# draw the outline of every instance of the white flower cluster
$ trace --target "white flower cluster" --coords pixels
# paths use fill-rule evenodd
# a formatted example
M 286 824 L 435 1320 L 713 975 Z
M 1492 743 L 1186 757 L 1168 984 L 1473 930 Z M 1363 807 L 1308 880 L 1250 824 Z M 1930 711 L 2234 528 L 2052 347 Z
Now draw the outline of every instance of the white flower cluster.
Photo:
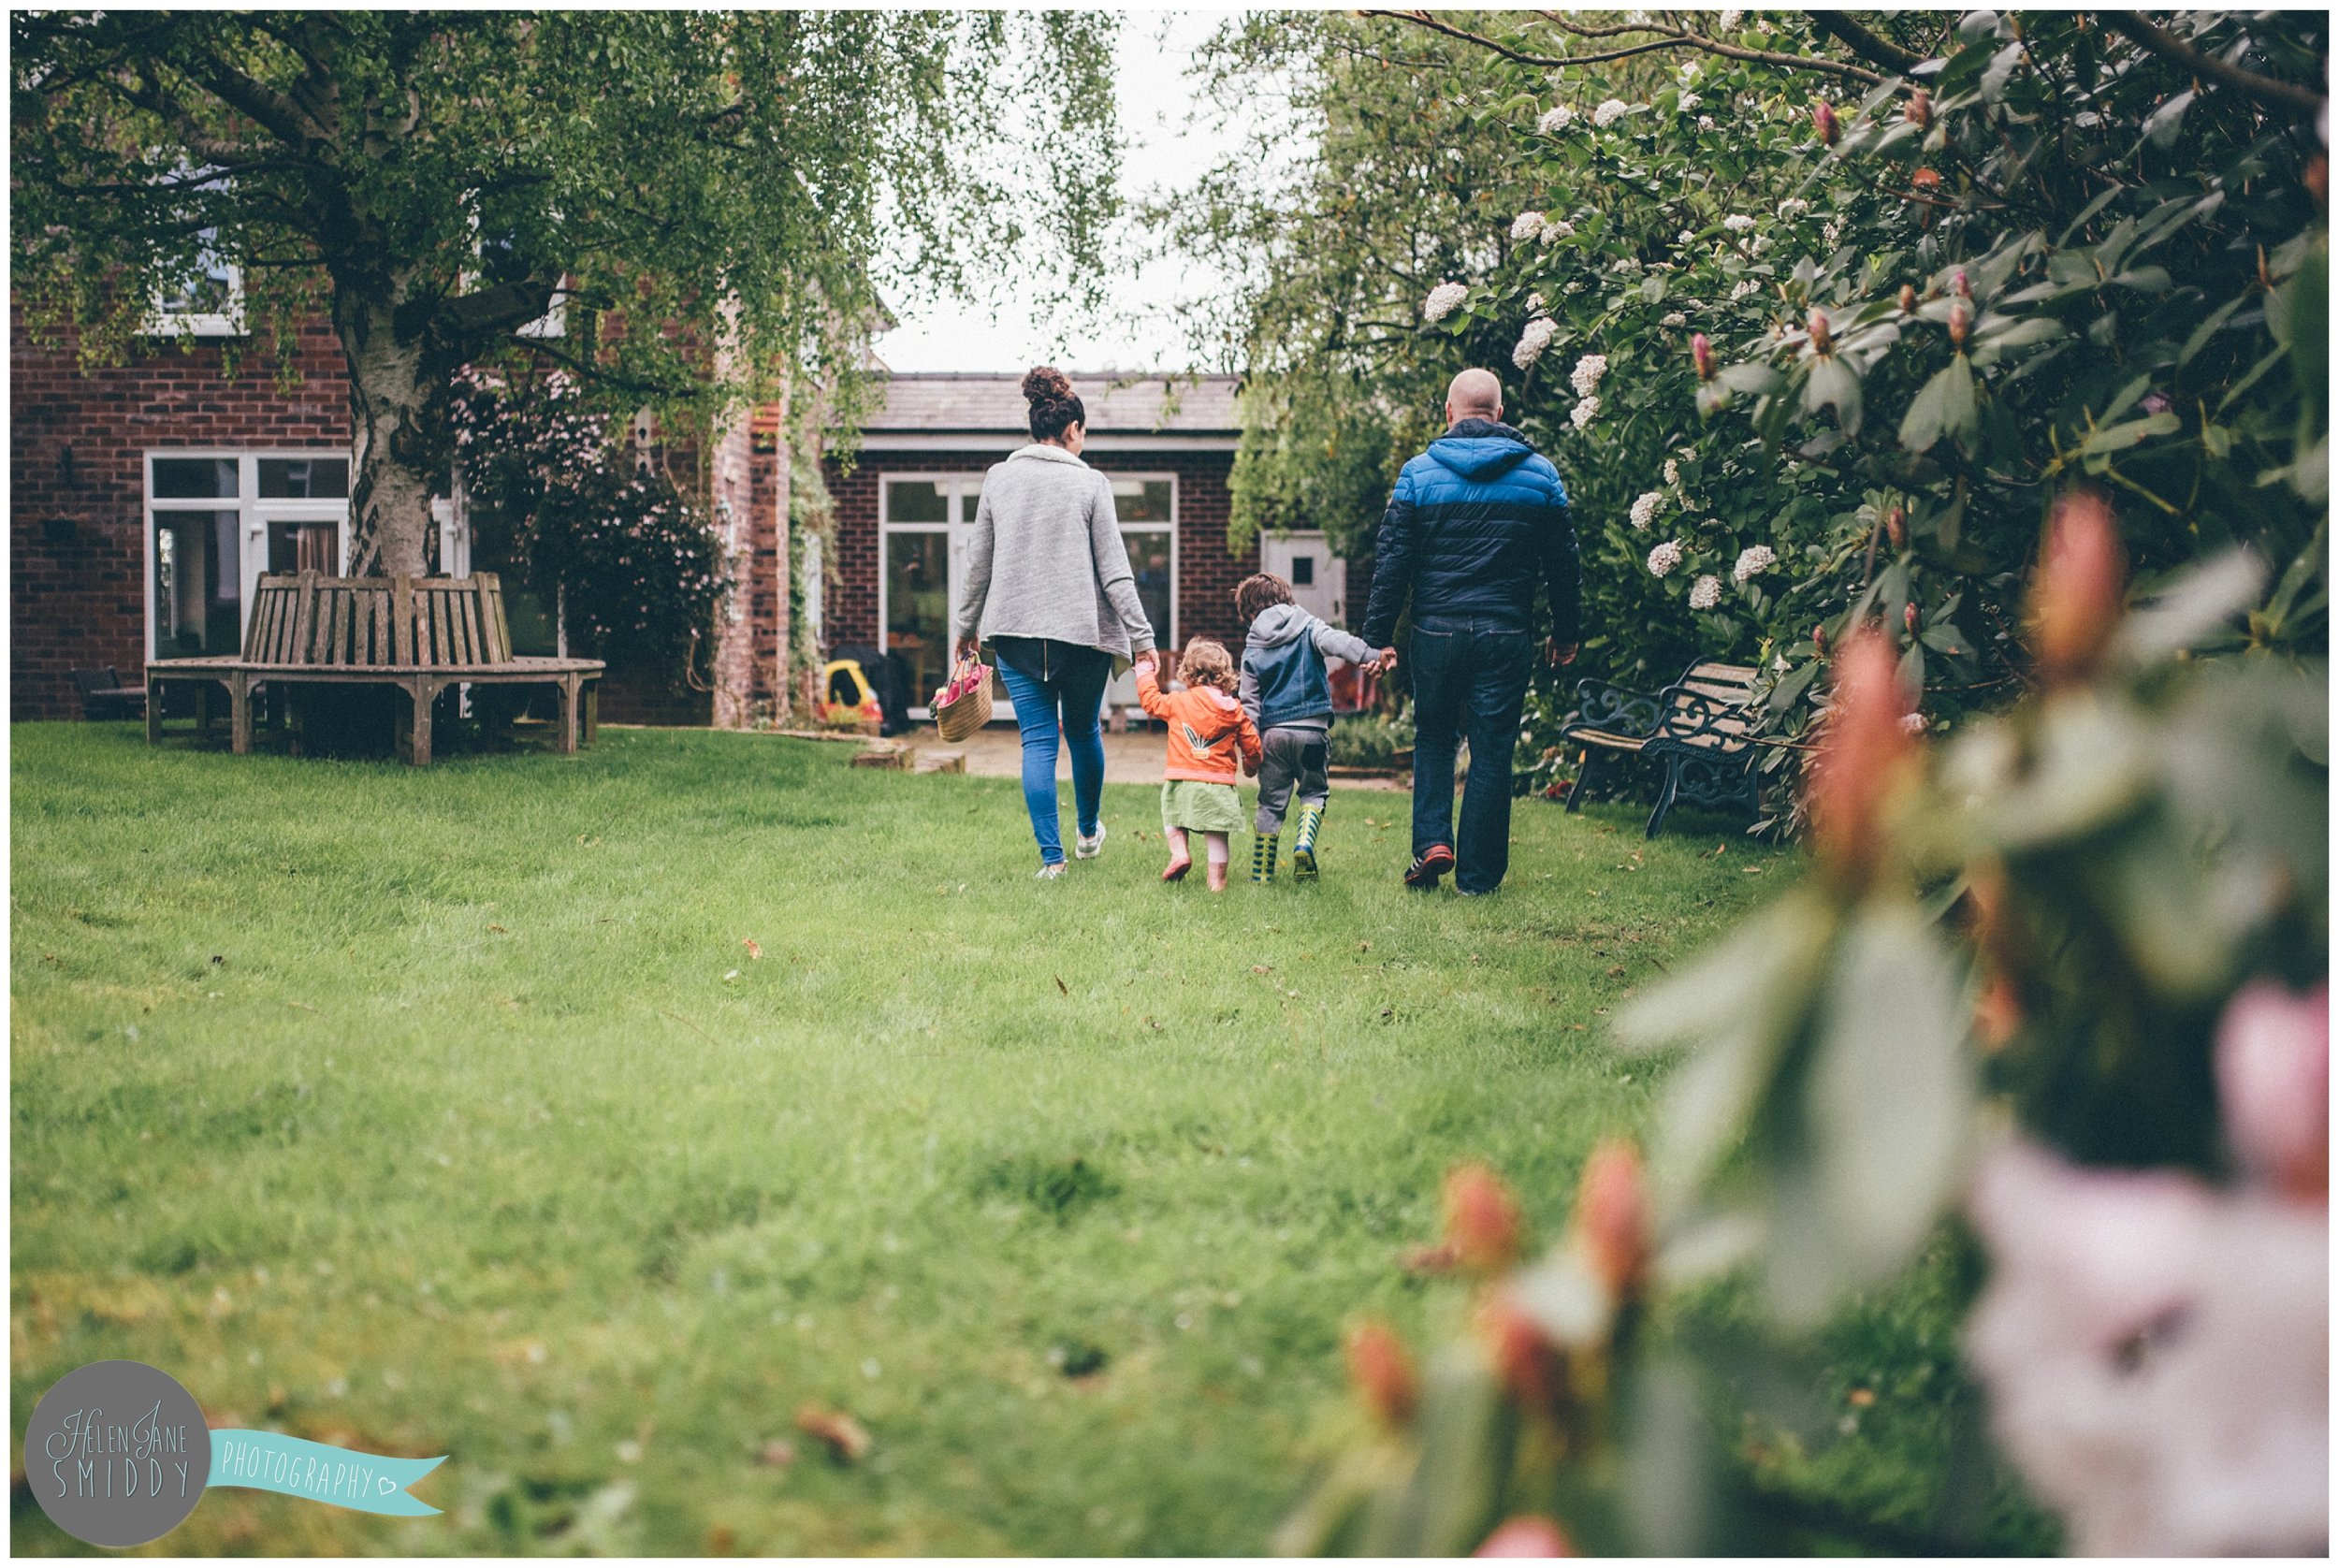
M 1732 8 L 1723 10 L 1718 19 L 1717 27 L 1719 32 L 1725 35 L 1738 31 L 1743 22 L 1745 14 L 1743 9 Z
M 1686 246 L 1694 242 L 1696 238 L 1695 230 L 1683 227 L 1677 235 L 1677 243 Z
M 1727 216 L 1722 220 L 1722 227 L 1726 230 L 1735 233 L 1742 234 L 1751 231 L 1755 226 L 1755 221 L 1750 215 L 1735 213 Z
M 1556 135 L 1569 125 L 1576 117 L 1575 111 L 1566 104 L 1557 104 L 1547 109 L 1537 122 L 1537 130 L 1546 135 Z
M 1729 298 L 1734 301 L 1746 298 L 1757 292 L 1760 285 L 1751 278 L 1742 280 L 1733 287 Z
M 1606 356 L 1593 354 L 1581 356 L 1570 372 L 1570 385 L 1579 398 L 1591 398 L 1609 368 Z
M 1809 211 L 1810 206 L 1809 201 L 1797 197 L 1790 197 L 1779 203 L 1778 213 L 1781 219 L 1791 221 Z
M 1538 211 L 1524 211 L 1516 217 L 1510 228 L 1510 238 L 1515 241 L 1530 241 L 1540 238 L 1545 231 L 1547 221 L 1546 215 Z
M 1843 225 L 1840 220 L 1830 220 L 1823 227 L 1823 238 L 1825 244 L 1832 249 L 1840 243 L 1843 230 Z
M 1547 220 L 1541 229 L 1541 239 L 1547 244 L 1571 237 L 1576 233 L 1575 227 L 1568 220 Z
M 1711 116 L 1706 115 L 1700 115 L 1696 122 L 1696 126 L 1700 131 L 1710 132 L 1717 128 L 1717 123 Z
M 1545 309 L 1544 296 L 1538 291 L 1530 293 L 1525 302 L 1526 308 L 1531 316 L 1542 313 Z
M 1630 111 L 1630 106 L 1620 99 L 1609 98 L 1601 103 L 1595 109 L 1592 117 L 1595 127 L 1605 128 Z
M 1439 284 L 1431 291 L 1424 303 L 1423 312 L 1425 320 L 1430 323 L 1436 323 L 1451 313 L 1468 296 L 1467 286 L 1447 281 Z
M 1523 370 L 1534 366 L 1547 349 L 1556 331 L 1556 322 L 1548 316 L 1540 316 L 1529 321 L 1513 354 L 1514 366 Z
M 1702 104 L 1702 97 L 1694 93 L 1683 93 L 1679 97 L 1678 107 L 1680 112 L 1694 112 Z
M 1647 566 L 1652 576 L 1663 578 L 1681 563 L 1683 552 L 1678 540 L 1669 540 L 1653 546 L 1647 559 Z
M 1662 492 L 1654 490 L 1641 494 L 1632 504 L 1628 514 L 1631 526 L 1637 530 L 1647 530 L 1654 520 L 1664 500 Z
M 1690 592 L 1688 602 L 1691 608 L 1697 611 L 1710 611 L 1718 605 L 1721 598 L 1721 584 L 1717 575 L 1706 574 L 1696 579 Z
M 1669 312 L 1661 319 L 1661 326 L 1667 328 L 1678 328 L 1687 326 L 1687 318 L 1684 312 L 1677 311 Z
M 1900 721 L 1900 728 L 1905 734 L 1913 736 L 1925 733 L 1928 727 L 1928 723 L 1924 715 L 1918 712 L 1912 712 L 1903 716 Z
M 1736 583 L 1743 584 L 1776 564 L 1776 556 L 1768 545 L 1755 544 L 1742 551 L 1736 563 L 1733 574 Z
M 1585 429 L 1599 414 L 1601 408 L 1601 399 L 1595 396 L 1588 396 L 1581 399 L 1571 411 L 1571 423 L 1577 431 Z
M 1680 482 L 1679 463 L 1677 459 L 1667 458 L 1663 470 L 1664 479 L 1667 485 L 1678 486 Z

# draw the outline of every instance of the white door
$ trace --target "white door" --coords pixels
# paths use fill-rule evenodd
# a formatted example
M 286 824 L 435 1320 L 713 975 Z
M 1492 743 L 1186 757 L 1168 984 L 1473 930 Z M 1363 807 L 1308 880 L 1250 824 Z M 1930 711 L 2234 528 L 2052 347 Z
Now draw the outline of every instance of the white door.
M 1266 535 L 1261 539 L 1261 569 L 1291 583 L 1294 601 L 1303 609 L 1336 627 L 1345 626 L 1345 563 L 1333 554 L 1321 531 L 1300 531 L 1278 535 Z

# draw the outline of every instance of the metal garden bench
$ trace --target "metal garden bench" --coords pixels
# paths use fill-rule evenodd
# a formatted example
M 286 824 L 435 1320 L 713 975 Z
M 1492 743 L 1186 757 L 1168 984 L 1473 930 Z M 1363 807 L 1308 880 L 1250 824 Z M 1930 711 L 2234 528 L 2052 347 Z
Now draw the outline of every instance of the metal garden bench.
M 1578 712 L 1562 730 L 1563 744 L 1582 748 L 1584 761 L 1568 796 L 1567 810 L 1576 811 L 1597 777 L 1638 756 L 1663 764 L 1663 779 L 1645 836 L 1655 838 L 1673 807 L 1682 801 L 1707 807 L 1744 809 L 1751 820 L 1759 811 L 1758 751 L 1753 736 L 1752 690 L 1759 672 L 1752 667 L 1703 661 L 1689 667 L 1678 680 L 1653 696 L 1591 679 L 1578 683 Z
M 339 578 L 308 572 L 261 576 L 240 659 L 191 658 L 151 661 L 146 667 L 148 739 L 161 740 L 165 687 L 188 682 L 198 687 L 198 729 L 208 729 L 214 689 L 225 688 L 230 706 L 232 751 L 249 752 L 253 730 L 253 693 L 261 688 L 295 689 L 306 685 L 387 684 L 406 693 L 411 704 L 411 725 L 401 733 L 401 750 L 415 766 L 431 761 L 431 712 L 437 695 L 453 686 L 550 686 L 559 697 L 558 747 L 564 753 L 592 742 L 597 726 L 597 685 L 605 666 L 596 660 L 514 658 L 498 576 Z

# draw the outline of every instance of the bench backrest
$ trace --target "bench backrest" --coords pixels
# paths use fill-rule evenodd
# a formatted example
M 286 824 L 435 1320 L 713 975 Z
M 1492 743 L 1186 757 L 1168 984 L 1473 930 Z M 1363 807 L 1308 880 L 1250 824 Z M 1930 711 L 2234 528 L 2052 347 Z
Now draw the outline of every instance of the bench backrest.
M 1707 661 L 1693 665 L 1678 681 L 1660 694 L 1663 711 L 1658 732 L 1671 740 L 1733 754 L 1747 748 L 1757 719 L 1751 707 L 1753 688 L 1759 673 L 1755 667 Z
M 511 662 L 510 636 L 498 575 L 484 573 L 466 577 L 332 577 L 308 573 L 262 575 L 247 632 L 243 659 L 259 663 L 363 668 L 389 666 L 466 667 Z

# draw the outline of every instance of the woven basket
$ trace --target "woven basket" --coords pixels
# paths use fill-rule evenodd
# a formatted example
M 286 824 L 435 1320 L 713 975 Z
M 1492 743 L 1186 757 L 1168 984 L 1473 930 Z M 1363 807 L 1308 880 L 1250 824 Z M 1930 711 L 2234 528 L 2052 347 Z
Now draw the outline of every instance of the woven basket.
M 983 678 L 968 691 L 953 702 L 934 707 L 934 718 L 940 738 L 947 743 L 955 744 L 970 737 L 991 719 L 994 704 L 988 670 L 981 670 Z

